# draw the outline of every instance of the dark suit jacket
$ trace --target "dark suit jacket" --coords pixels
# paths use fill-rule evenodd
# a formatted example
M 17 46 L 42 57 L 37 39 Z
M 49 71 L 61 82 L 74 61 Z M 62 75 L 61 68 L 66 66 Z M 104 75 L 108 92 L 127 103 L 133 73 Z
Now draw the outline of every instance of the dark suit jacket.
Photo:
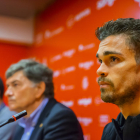
M 52 100 L 51 98 L 42 112 L 36 125 L 34 129 L 30 138 L 30 140 L 83 140 L 83 133 L 80 125 L 73 111 L 55 100 L 53 97 Z M 19 125 L 15 131 L 15 132 L 14 136 L 12 140 L 20 140 L 24 132 L 24 129 L 21 127 Z
M 119 113 L 119 114 L 116 120 L 112 119 L 112 122 L 106 125 L 103 132 L 102 139 L 100 140 L 140 140 L 140 114 L 139 114 L 136 116 L 128 116 L 126 120 L 125 119 L 122 113 Z

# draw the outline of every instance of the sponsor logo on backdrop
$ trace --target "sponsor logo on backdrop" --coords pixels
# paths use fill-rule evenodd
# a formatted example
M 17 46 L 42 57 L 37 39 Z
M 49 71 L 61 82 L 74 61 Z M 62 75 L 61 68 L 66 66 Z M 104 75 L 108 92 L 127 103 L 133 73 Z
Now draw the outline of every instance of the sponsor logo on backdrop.
M 71 15 L 69 17 L 66 23 L 67 25 L 67 27 L 69 27 L 73 26 L 75 22 L 77 22 L 91 14 L 91 9 L 90 8 L 86 8 L 86 9 L 82 11 L 76 15 L 75 16 Z
M 86 107 L 91 104 L 92 104 L 92 98 L 82 98 L 84 99 L 79 99 L 78 102 L 79 105 L 82 105 Z
M 95 105 L 101 105 L 99 104 L 104 103 L 101 98 L 102 97 L 95 97 L 94 101 Z
M 57 70 L 53 72 L 53 77 L 57 77 L 61 75 L 59 74 L 64 74 L 72 72 L 76 70 L 75 66 L 71 66 L 69 67 L 68 67 L 62 70 Z
M 79 45 L 78 48 L 79 51 L 84 51 L 92 48 L 96 45 L 93 43 L 91 44 L 85 45 L 85 46 L 82 44 Z
M 84 136 L 84 140 L 90 140 L 90 135 L 82 135 Z
M 55 56 L 50 59 L 51 62 L 57 61 L 61 59 L 63 57 L 61 56 L 63 55 L 59 54 Z
M 73 49 L 63 52 L 63 56 L 71 58 L 76 51 L 75 49 Z
M 73 26 L 75 22 L 73 14 L 72 16 L 71 14 L 68 18 L 66 24 L 68 28 L 69 26 L 69 28 Z
M 65 84 L 61 84 L 60 88 L 62 91 L 69 90 L 73 90 L 74 89 L 74 85 L 68 85 L 66 86 Z
M 68 107 L 72 107 L 74 105 L 74 101 L 61 101 L 62 104 Z
M 71 49 L 71 50 L 66 51 L 61 54 L 59 54 L 55 56 L 50 59 L 50 62 L 54 62 L 59 60 L 63 58 L 61 57 L 66 57 L 71 58 L 74 54 L 76 51 L 75 49 Z
M 102 128 L 103 127 L 108 123 L 109 123 L 109 119 L 110 119 L 109 115 L 103 114 L 99 116 L 99 124 Z
M 70 66 L 70 67 L 63 69 L 62 72 L 64 74 L 75 71 L 76 70 L 75 66 Z
M 40 33 L 36 35 L 35 42 L 38 44 L 42 42 L 43 38 L 43 35 L 44 34 Z
M 84 117 L 78 117 L 78 121 L 85 126 L 89 126 L 93 121 L 93 119 L 92 118 Z
M 93 64 L 94 66 L 94 61 L 86 61 L 88 62 L 83 62 L 79 63 L 79 68 L 84 68 L 82 69 L 89 70 L 90 69 Z
M 115 0 L 99 0 L 97 3 L 97 9 L 99 10 L 107 5 L 111 7 L 112 6 L 113 6 Z
M 134 0 L 134 1 L 139 3 L 139 7 L 140 5 L 140 0 Z
M 60 71 L 58 70 L 57 70 L 53 72 L 53 77 L 58 77 L 60 75 Z
M 75 21 L 78 21 L 87 16 L 90 14 L 91 14 L 91 9 L 90 8 L 86 8 L 86 9 L 79 13 L 74 17 Z
M 86 90 L 87 89 L 89 85 L 88 78 L 87 76 L 83 77 L 82 84 L 83 91 L 84 90 Z
M 61 27 L 58 28 L 52 31 L 48 30 L 45 31 L 45 36 L 44 34 L 45 39 L 48 39 L 52 37 L 61 33 L 64 29 L 65 28 L 61 26 Z

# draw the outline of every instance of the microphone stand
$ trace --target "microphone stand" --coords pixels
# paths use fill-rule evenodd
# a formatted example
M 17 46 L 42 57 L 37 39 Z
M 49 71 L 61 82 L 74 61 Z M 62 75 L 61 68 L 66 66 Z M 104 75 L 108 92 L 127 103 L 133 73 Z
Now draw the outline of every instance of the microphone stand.
M 27 114 L 26 110 L 23 111 L 13 116 L 9 119 L 3 123 L 1 125 L 0 123 L 0 127 L 1 127 L 7 124 L 15 121 L 26 115 L 27 115 Z

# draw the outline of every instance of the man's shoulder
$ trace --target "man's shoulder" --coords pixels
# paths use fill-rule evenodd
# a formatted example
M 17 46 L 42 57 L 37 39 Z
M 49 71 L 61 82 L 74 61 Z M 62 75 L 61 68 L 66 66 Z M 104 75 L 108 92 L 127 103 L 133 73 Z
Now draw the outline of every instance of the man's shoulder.
M 44 121 L 46 120 L 50 120 L 59 119 L 57 118 L 62 119 L 63 117 L 63 121 L 64 120 L 71 117 L 75 120 L 77 120 L 77 118 L 75 114 L 72 110 L 72 109 L 69 108 L 61 103 L 57 101 L 53 98 L 51 99 L 49 99 L 49 101 L 42 112 L 40 116 L 41 120 L 43 119 Z M 39 120 L 40 122 L 40 119 Z
M 11 111 L 10 111 L 8 106 L 6 106 L 2 109 L 3 113 L 4 111 L 7 112 L 13 112 Z
M 107 124 L 104 128 L 103 132 L 104 136 L 106 134 L 112 133 L 111 132 L 113 129 L 113 123 L 111 122 Z
M 110 123 L 108 123 L 104 128 L 101 140 L 110 140 L 108 139 L 113 140 L 114 139 L 115 140 L 116 139 L 116 135 L 114 127 L 112 122 Z
M 1 113 L 3 117 L 4 115 L 4 118 L 10 117 L 16 113 L 14 111 L 10 111 L 8 107 L 6 105 L 1 111 L 0 115 Z
M 64 139 L 71 139 L 75 140 L 76 139 L 83 140 L 83 133 L 81 127 L 75 114 L 72 110 L 59 102 L 57 102 L 52 108 L 48 115 L 44 120 L 43 130 L 46 135 L 45 137 L 52 138 L 52 139 L 56 139 L 56 137 L 58 137 Z M 56 135 L 51 135 L 52 133 Z
M 59 102 L 57 102 L 52 109 L 50 113 L 52 113 L 57 114 L 66 112 L 65 113 L 65 114 L 68 113 L 69 114 L 73 114 L 75 117 L 75 114 L 72 109 L 71 109 Z
M 103 131 L 102 140 L 106 140 L 106 137 L 108 139 L 114 137 L 116 137 L 116 134 L 113 122 L 108 123 L 106 126 L 105 126 Z M 122 122 L 121 118 L 122 120 L 122 115 L 123 114 L 119 113 L 116 120 L 119 124 L 121 120 Z
M 2 140 L 6 140 L 11 139 L 11 137 L 15 130 L 18 125 L 17 126 L 17 122 L 13 122 L 9 124 L 8 124 L 1 128 L 0 132 L 1 132 L 0 136 Z M 0 114 L 1 118 L 0 116 L 0 123 L 2 123 L 6 121 L 15 114 L 15 112 L 8 110 L 10 109 L 6 106 L 1 110 Z
M 57 102 L 56 106 L 54 106 L 62 110 L 72 110 L 70 108 L 66 106 L 59 102 Z

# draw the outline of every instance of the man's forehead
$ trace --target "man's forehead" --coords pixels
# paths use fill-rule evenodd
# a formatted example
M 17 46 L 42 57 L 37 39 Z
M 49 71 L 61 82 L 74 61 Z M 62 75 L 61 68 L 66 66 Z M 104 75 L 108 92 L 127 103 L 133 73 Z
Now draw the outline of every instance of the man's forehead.
M 115 49 L 112 47 L 105 46 L 103 47 L 99 47 L 97 53 L 96 52 L 96 57 L 99 58 L 99 56 L 104 56 L 112 54 L 119 54 L 119 52 Z
M 6 80 L 6 83 L 8 83 L 16 81 L 20 81 L 24 79 L 25 77 L 23 73 L 23 71 L 19 71 L 17 72 L 16 72 Z
M 129 48 L 126 46 L 126 42 L 125 41 L 126 37 L 124 37 L 121 35 L 113 35 L 111 36 L 110 36 L 106 38 L 102 41 L 100 42 L 99 47 L 97 52 L 96 57 L 99 57 L 99 55 L 106 55 L 113 54 L 117 54 L 121 55 L 123 49 L 124 50 Z

